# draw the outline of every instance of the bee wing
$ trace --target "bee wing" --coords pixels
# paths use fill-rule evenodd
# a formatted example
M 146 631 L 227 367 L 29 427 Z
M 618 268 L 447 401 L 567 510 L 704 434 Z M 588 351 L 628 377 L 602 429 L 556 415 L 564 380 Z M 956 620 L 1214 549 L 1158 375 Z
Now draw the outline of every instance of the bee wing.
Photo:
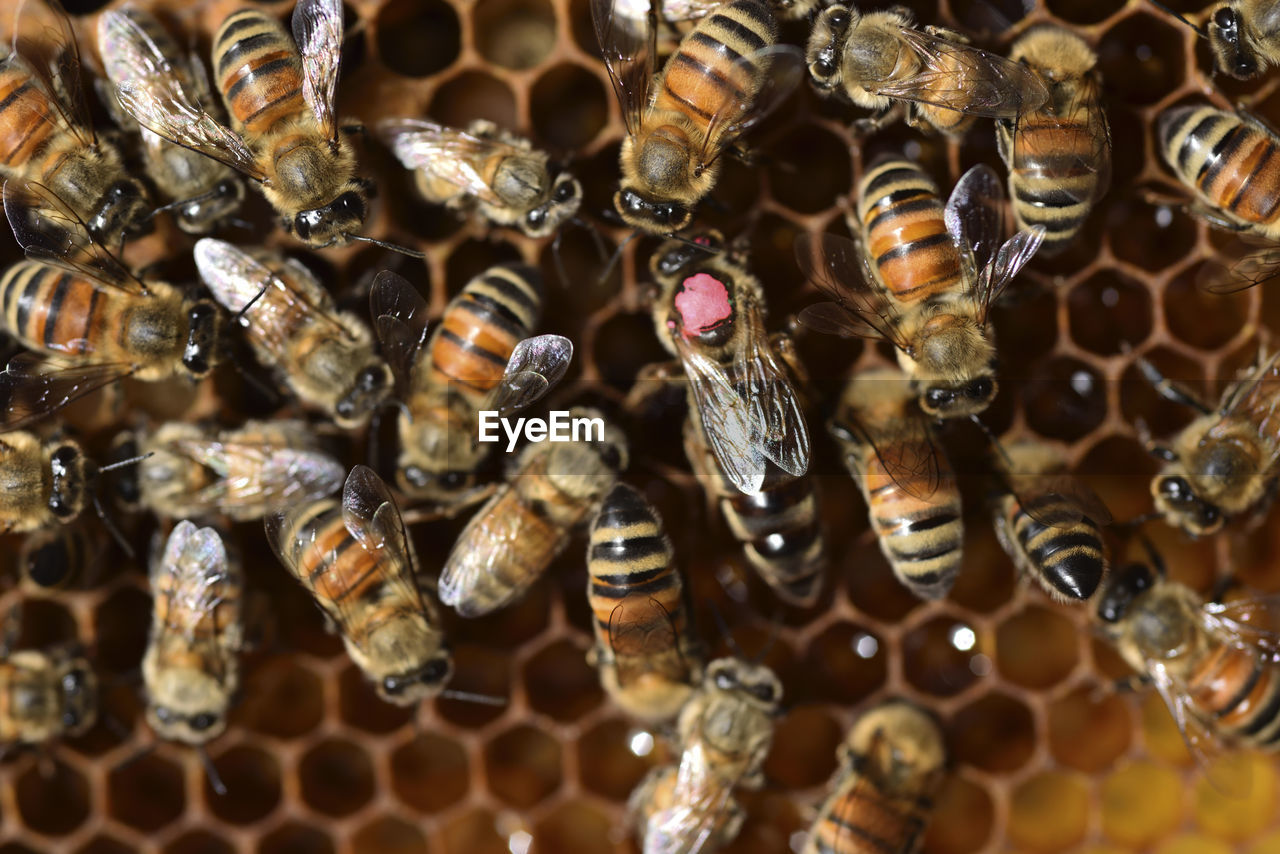
M 299 0 L 292 15 L 292 31 L 302 58 L 303 79 L 302 92 L 303 98 L 321 126 L 327 131 L 331 139 L 337 140 L 338 126 L 335 110 L 336 86 L 340 68 L 341 50 L 344 34 L 343 5 L 341 0 Z
M 911 344 L 899 332 L 899 314 L 888 297 L 868 272 L 860 246 L 852 240 L 828 233 L 817 234 L 802 233 L 795 239 L 794 250 L 797 263 L 804 275 L 833 300 L 808 306 L 799 315 L 800 323 L 816 331 L 843 336 L 886 340 L 901 350 L 907 350 Z
M 573 343 L 564 336 L 548 334 L 524 339 L 517 344 L 508 362 L 501 381 L 489 395 L 483 408 L 498 411 L 503 417 L 525 408 L 540 399 L 563 378 L 573 357 Z
M 653 812 L 647 821 L 644 842 L 644 854 L 696 854 L 705 850 L 724 819 L 724 814 L 732 799 L 733 780 L 727 780 L 710 770 L 713 760 L 708 756 L 702 740 L 696 740 L 683 750 L 671 799 L 671 807 Z
M 1280 595 L 1275 594 L 1263 595 L 1254 594 L 1239 600 L 1223 603 L 1207 603 L 1203 606 L 1202 621 L 1211 632 L 1233 646 L 1253 651 L 1272 661 L 1280 661 Z
M 78 399 L 119 380 L 133 372 L 132 366 L 117 363 L 68 366 L 39 356 L 33 353 L 22 353 L 12 358 L 4 372 L 0 374 L 0 431 L 18 429 L 34 423 Z
M 197 498 L 202 504 L 227 509 L 261 507 L 266 513 L 295 503 L 308 503 L 330 496 L 343 485 L 345 470 L 336 460 L 321 451 L 276 447 L 265 447 L 256 442 L 180 440 L 173 444 L 174 450 L 217 473 L 220 480 L 201 490 Z
M 222 601 L 221 592 L 230 582 L 231 569 L 222 539 L 214 528 L 198 528 L 189 521 L 183 520 L 177 524 L 169 536 L 162 558 L 152 571 L 153 589 L 157 575 L 172 574 L 174 578 L 169 595 L 165 627 L 181 636 L 191 645 L 201 633 L 201 624 L 216 618 L 217 608 Z
M 1188 752 L 1215 789 L 1233 798 L 1247 797 L 1252 782 L 1250 778 L 1224 771 L 1222 764 L 1213 762 L 1224 752 L 1225 746 L 1197 714 L 1188 696 L 1188 687 L 1170 673 L 1163 662 L 1146 659 L 1146 674 L 1164 701 L 1182 736 Z
M 980 270 L 974 296 L 980 308 L 980 319 L 985 324 L 990 308 L 1021 269 L 1034 255 L 1043 241 L 1047 230 L 1042 226 L 1036 225 L 1017 233 L 1000 246 L 993 260 Z
M 357 465 L 350 471 L 343 488 L 342 509 L 345 527 L 368 551 L 382 551 L 389 555 L 398 569 L 403 569 L 408 578 L 412 577 L 407 534 L 399 510 L 389 489 L 379 476 L 367 466 Z M 410 582 L 416 594 L 418 588 Z
M 1003 185 L 995 171 L 984 163 L 967 170 L 958 181 L 945 206 L 944 218 L 948 231 L 959 245 L 971 253 L 977 270 L 984 269 L 995 254 L 1001 232 L 1004 195 Z
M 423 171 L 486 203 L 500 205 L 502 201 L 479 170 L 482 163 L 490 157 L 519 154 L 519 149 L 500 140 L 481 138 L 460 130 L 422 120 L 406 119 L 389 119 L 379 123 L 378 132 L 406 168 Z
M 408 387 L 420 354 L 428 339 L 427 303 L 414 286 L 404 278 L 389 270 L 383 270 L 375 277 L 370 293 L 370 309 L 383 357 L 392 370 L 402 395 Z
M 1236 260 L 1228 264 L 1217 260 L 1212 260 L 1206 265 L 1204 289 L 1210 292 L 1220 294 L 1234 294 L 1271 281 L 1280 278 L 1280 248 L 1271 247 L 1255 251 L 1246 251 Z M 1237 241 L 1239 245 L 1250 246 L 1242 241 Z
M 790 97 L 807 72 L 803 54 L 795 45 L 775 44 L 735 60 L 725 76 L 728 81 L 748 81 L 760 77 L 761 85 L 753 96 L 734 84 L 722 87 L 725 96 L 713 111 L 706 130 L 700 161 L 704 166 L 714 161 L 728 144 L 765 118 Z
M 1278 349 L 1258 365 L 1249 376 L 1232 387 L 1225 396 L 1220 412 L 1224 420 L 1233 417 L 1245 418 L 1258 430 L 1259 434 L 1270 439 L 1280 435 L 1280 354 Z M 1267 462 L 1275 463 L 1274 457 Z
M 624 686 L 645 675 L 657 672 L 675 682 L 689 681 L 689 669 L 681 656 L 677 633 L 669 613 L 656 599 L 642 592 L 633 591 L 627 594 L 611 611 L 608 628 L 609 643 L 616 664 L 619 683 Z M 677 656 L 664 655 L 668 651 L 675 651 Z M 659 620 L 650 620 L 653 615 L 660 616 Z
M 988 52 L 905 26 L 898 33 L 920 60 L 920 70 L 914 75 L 867 86 L 869 92 L 881 96 L 925 103 L 974 115 L 996 118 L 1010 118 L 1041 107 L 1049 99 L 1049 93 L 1042 81 L 1025 66 Z
M 37 39 L 20 38 L 20 30 L 15 27 L 8 56 L 0 61 L 0 66 L 19 63 L 34 75 L 57 115 L 40 115 L 35 117 L 15 116 L 13 127 L 30 127 L 32 133 L 38 128 L 37 122 L 47 122 L 59 125 L 86 145 L 94 144 L 96 140 L 89 108 L 82 85 L 80 52 L 70 18 L 58 0 L 37 0 L 33 3 L 19 0 L 15 16 L 16 22 L 33 21 L 42 28 Z
M 644 17 L 645 25 L 637 29 L 634 17 L 616 13 L 617 4 L 625 0 L 591 0 L 590 9 L 601 53 L 612 83 L 628 133 L 631 137 L 639 132 L 643 115 L 650 103 L 649 90 L 653 81 L 657 34 L 651 15 L 657 15 L 653 5 L 658 0 L 650 0 L 649 13 Z
M 1058 133 L 1076 137 L 1082 132 L 1075 116 L 1084 117 L 1083 132 L 1089 139 L 1089 154 L 1072 157 L 1069 163 L 1055 169 L 1098 173 L 1098 179 L 1091 196 L 1086 196 L 1079 192 L 1068 182 L 1056 190 L 1077 202 L 1086 203 L 1101 197 L 1108 189 L 1111 161 L 1111 142 L 1108 122 L 1101 105 L 1100 88 L 1096 77 L 1087 76 L 1079 80 L 1075 98 L 1065 111 L 1063 117 L 1055 117 L 1043 110 L 1036 113 L 1024 113 L 1012 124 L 1015 136 L 1020 135 L 1028 122 L 1033 121 L 1037 124 L 1052 123 L 1058 128 Z M 1039 171 L 1035 164 L 1062 160 L 1062 149 L 1053 145 L 1054 134 L 1034 134 L 1013 145 L 1013 169 L 1034 172 Z
M 1020 508 L 1040 524 L 1052 527 L 1063 528 L 1071 526 L 1086 518 L 1101 526 L 1109 525 L 1112 521 L 1111 513 L 1096 493 L 1079 479 L 1068 475 L 1021 475 L 1014 473 L 1006 477 L 1010 490 L 1018 500 Z
M 897 426 L 895 436 L 889 437 L 892 441 L 881 441 L 872 429 L 851 416 L 848 422 L 834 422 L 832 426 L 848 432 L 870 448 L 893 483 L 909 495 L 922 501 L 930 501 L 942 485 L 943 469 L 939 448 L 934 440 L 930 426 L 923 417 L 914 417 Z

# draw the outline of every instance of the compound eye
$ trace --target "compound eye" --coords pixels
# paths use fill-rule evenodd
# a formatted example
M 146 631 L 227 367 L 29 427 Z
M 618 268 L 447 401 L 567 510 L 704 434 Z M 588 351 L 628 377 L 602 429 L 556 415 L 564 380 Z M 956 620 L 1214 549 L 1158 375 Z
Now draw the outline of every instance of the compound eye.
M 830 58 L 824 57 L 814 62 L 814 69 L 818 75 L 825 77 L 830 77 L 835 73 L 836 69 L 833 61 Z
M 62 679 L 62 685 L 65 691 L 69 692 L 78 690 L 83 686 L 84 680 L 84 673 L 78 670 L 74 670 L 64 675 Z
M 79 458 L 79 453 L 74 447 L 68 446 L 63 446 L 56 451 L 52 456 L 52 461 L 56 468 L 66 469 L 70 468 Z
M 1220 517 L 1220 511 L 1214 505 L 1202 504 L 1199 513 L 1199 521 L 1203 527 L 1210 527 L 1216 524 Z
M 346 218 L 362 220 L 365 214 L 363 201 L 355 192 L 349 192 L 341 195 L 330 206 L 335 215 L 341 218 Z
M 645 204 L 642 198 L 636 192 L 629 190 L 621 192 L 620 199 L 623 208 L 630 213 L 637 214 L 645 208 Z
M 422 488 L 426 486 L 428 482 L 428 477 L 425 471 L 419 466 L 408 466 L 403 469 L 403 475 L 406 481 L 415 487 Z
M 977 400 L 983 400 L 989 398 L 993 391 L 993 384 L 991 380 L 986 378 L 982 378 L 974 381 L 967 386 L 965 394 L 970 398 Z
M 153 708 L 153 713 L 157 720 L 164 724 L 168 724 L 176 720 L 176 715 L 166 707 L 162 706 L 157 706 Z
M 226 198 L 236 195 L 237 186 L 235 181 L 229 179 L 221 181 L 217 184 L 214 191 L 216 196 Z
M 345 419 L 350 418 L 354 415 L 355 408 L 353 403 L 349 400 L 342 400 L 337 403 L 335 407 L 335 413 L 340 417 Z
M 1213 21 L 1215 26 L 1223 30 L 1233 30 L 1236 26 L 1236 15 L 1234 11 L 1226 6 L 1218 10 L 1214 15 Z
M 420 674 L 419 681 L 425 684 L 433 684 L 441 682 L 449 673 L 449 664 L 447 660 L 441 658 L 437 658 L 428 663 L 428 664 Z
M 725 691 L 734 690 L 737 686 L 736 680 L 730 672 L 726 670 L 721 670 L 715 674 L 715 683 L 718 688 Z
M 763 702 L 770 703 L 774 702 L 775 698 L 775 691 L 773 686 L 768 684 L 755 685 L 751 690 L 752 695 Z
M 400 694 L 404 687 L 404 684 L 401 678 L 396 676 L 386 676 L 383 681 L 382 686 L 385 693 L 394 696 Z
M 189 720 L 189 724 L 192 729 L 198 731 L 203 731 L 208 729 L 214 725 L 216 721 L 216 717 L 212 714 L 208 713 L 202 713 L 193 717 Z
M 382 372 L 373 367 L 367 367 L 360 372 L 357 379 L 357 386 L 364 391 L 372 391 L 381 386 L 383 377 Z
M 526 213 L 526 222 L 531 227 L 538 227 L 542 226 L 546 218 L 546 212 L 541 208 L 536 208 Z
M 565 181 L 558 186 L 553 195 L 553 199 L 558 202 L 564 202 L 569 200 L 576 195 L 572 181 Z
M 929 408 L 936 410 L 944 408 L 950 404 L 954 398 L 954 394 L 951 390 L 942 388 L 929 388 L 925 394 L 925 401 Z
M 612 445 L 609 445 L 601 450 L 600 455 L 602 461 L 612 470 L 617 470 L 621 468 L 621 455 L 618 448 Z
M 837 29 L 843 29 L 849 24 L 849 16 L 847 11 L 842 9 L 829 12 L 828 17 L 828 22 L 831 27 Z
M 1183 477 L 1169 477 L 1162 480 L 1159 487 L 1161 495 L 1171 502 L 1184 503 L 1192 499 L 1192 493 L 1188 482 Z
M 440 481 L 445 488 L 450 490 L 459 489 L 465 486 L 468 481 L 469 477 L 467 473 L 459 471 L 447 471 L 441 476 Z M 425 473 L 423 477 L 425 481 Z

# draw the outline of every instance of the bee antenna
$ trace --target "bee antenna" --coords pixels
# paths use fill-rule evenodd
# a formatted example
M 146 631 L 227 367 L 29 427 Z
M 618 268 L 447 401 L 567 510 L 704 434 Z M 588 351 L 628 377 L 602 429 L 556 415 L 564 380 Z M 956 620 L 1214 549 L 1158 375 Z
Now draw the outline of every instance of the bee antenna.
M 1122 531 L 1139 528 L 1148 522 L 1159 518 L 1162 514 L 1158 511 L 1152 511 L 1131 518 L 1123 522 L 1116 523 L 1114 526 L 1117 530 Z
M 143 746 L 117 766 L 114 770 L 118 771 L 128 767 L 143 759 L 152 753 L 156 748 L 158 742 L 153 739 L 151 742 Z
M 1181 14 L 1157 0 L 1151 0 L 1152 4 L 1157 8 L 1186 25 L 1201 38 L 1208 39 L 1207 30 L 1197 25 Z
M 444 698 L 460 700 L 497 707 L 506 706 L 508 701 L 503 697 L 470 692 L 458 691 L 451 689 L 445 689 L 439 695 Z
M 1162 557 L 1149 537 L 1142 533 L 1139 538 L 1147 555 L 1149 561 L 1152 567 L 1160 578 L 1167 578 L 1167 568 Z
M 244 307 L 233 315 L 232 320 L 232 324 L 240 324 L 244 316 L 265 294 L 271 283 L 268 283 L 263 285 L 250 301 L 246 303 Z
M 609 253 L 598 228 L 594 225 L 580 216 L 576 215 L 567 221 L 570 224 L 576 225 L 585 230 L 591 235 L 598 254 L 602 261 L 609 257 Z
M 154 452 L 148 452 L 143 454 L 102 466 L 97 469 L 98 473 L 102 473 L 137 464 L 146 459 L 154 455 Z
M 110 519 L 102 507 L 99 497 L 95 494 L 92 501 L 95 512 L 107 530 L 120 546 L 130 560 L 136 560 L 136 552 L 124 537 L 121 531 Z
M 1013 462 L 998 438 L 990 428 L 980 419 L 976 413 L 971 413 L 969 417 L 972 422 L 985 434 L 992 446 L 1000 456 L 1012 473 Z
M 718 628 L 730 649 L 735 656 L 745 661 L 748 657 L 733 637 L 729 628 L 718 606 L 714 600 L 707 600 Z
M 620 261 L 625 247 L 635 239 L 640 236 L 640 232 L 633 230 L 618 246 L 615 250 L 608 263 L 596 281 L 599 286 L 604 284 Z
M 188 204 L 202 201 L 213 197 L 217 194 L 217 190 L 213 189 L 187 198 L 179 199 L 153 209 L 145 218 L 146 221 L 152 219 L 158 214 L 178 208 Z
M 369 243 L 417 259 L 425 259 L 427 253 L 396 244 L 364 236 L 347 233 L 341 235 L 347 240 L 363 242 Z
M 211 787 L 218 796 L 225 796 L 227 793 L 227 789 L 216 769 L 211 758 L 203 745 L 195 746 L 195 751 L 200 759 L 207 778 Z

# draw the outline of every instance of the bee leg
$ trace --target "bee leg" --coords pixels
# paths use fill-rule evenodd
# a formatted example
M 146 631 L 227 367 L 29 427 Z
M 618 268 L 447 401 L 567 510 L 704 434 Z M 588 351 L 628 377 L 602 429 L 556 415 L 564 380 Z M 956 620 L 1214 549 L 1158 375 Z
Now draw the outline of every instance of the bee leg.
M 623 403 L 624 410 L 633 415 L 640 416 L 653 405 L 655 399 L 667 391 L 668 387 L 683 372 L 678 359 L 666 362 L 654 363 L 645 366 L 638 371 L 636 379 Z
M 1176 453 L 1170 448 L 1157 442 L 1151 433 L 1149 427 L 1144 419 L 1138 418 L 1135 423 L 1135 427 L 1139 440 L 1143 445 L 1148 454 L 1166 462 L 1174 462 L 1177 458 Z
M 725 843 L 734 840 L 739 834 L 745 819 L 745 812 L 739 803 L 731 797 L 725 809 L 725 816 L 718 835 L 718 839 Z
M 856 141 L 877 132 L 888 125 L 903 117 L 903 108 L 897 101 L 887 107 L 875 113 L 871 116 L 855 120 L 849 126 L 849 131 Z
M 1139 357 L 1135 362 L 1144 376 L 1160 396 L 1172 402 L 1180 404 L 1196 410 L 1203 415 L 1214 413 L 1214 408 L 1202 400 L 1187 388 L 1164 376 L 1156 366 L 1144 358 Z
M 967 36 L 960 32 L 949 28 L 931 25 L 926 25 L 921 29 L 927 34 L 953 42 L 961 44 L 969 44 L 970 40 Z

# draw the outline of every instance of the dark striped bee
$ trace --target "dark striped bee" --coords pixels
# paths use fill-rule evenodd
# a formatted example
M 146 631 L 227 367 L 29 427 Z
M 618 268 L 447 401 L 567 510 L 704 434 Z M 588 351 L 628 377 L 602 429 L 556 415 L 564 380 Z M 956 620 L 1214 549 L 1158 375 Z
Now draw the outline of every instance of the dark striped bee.
M 398 392 L 405 405 L 399 420 L 401 447 L 397 468 L 397 485 L 408 495 L 455 509 L 484 492 L 476 487 L 476 476 L 491 448 L 478 442 L 480 411 L 490 410 L 505 418 L 536 402 L 564 376 L 573 355 L 573 345 L 566 337 L 555 335 L 530 336 L 540 317 L 543 297 L 542 277 L 536 269 L 522 264 L 499 264 L 474 277 L 448 305 L 437 327 L 427 337 L 427 304 L 410 282 L 386 270 L 376 277 L 370 294 L 371 310 L 382 351 L 397 378 Z
M 666 241 L 651 258 L 651 270 L 660 291 L 651 307 L 655 328 L 663 347 L 679 358 L 679 370 L 686 380 L 689 412 L 684 429 L 685 454 L 708 491 L 718 499 L 722 513 L 749 561 L 780 596 L 799 605 L 811 605 L 819 595 L 827 557 L 814 481 L 804 476 L 809 467 L 810 443 L 806 422 L 792 378 L 804 376 L 790 339 L 784 335 L 768 336 L 763 325 L 766 311 L 762 286 L 746 267 L 738 249 L 726 247 L 719 233 L 706 233 L 690 241 Z M 647 379 L 668 372 L 675 376 L 674 366 L 654 366 L 636 383 L 638 393 L 652 392 Z
M 788 96 L 802 76 L 802 64 L 796 48 L 777 44 L 778 30 L 772 9 L 764 0 L 728 0 L 699 22 L 656 75 L 651 21 L 639 32 L 628 21 L 627 13 L 614 11 L 618 0 L 591 0 L 591 12 L 602 53 L 628 130 L 621 151 L 622 186 L 614 197 L 614 205 L 626 224 L 649 233 L 666 234 L 681 230 L 691 222 L 693 207 L 711 192 L 718 178 L 721 154 L 742 134 Z
M 914 854 L 919 851 L 948 759 L 943 735 L 934 717 L 906 700 L 887 700 L 867 710 L 855 722 L 838 751 L 840 767 L 832 783 L 832 791 L 822 806 L 801 854 Z
M 265 367 L 272 368 L 303 403 L 322 410 L 340 426 L 350 429 L 364 423 L 392 390 L 392 375 L 386 364 L 374 352 L 373 335 L 363 320 L 350 312 L 338 312 L 328 291 L 302 263 L 266 248 L 248 251 L 219 240 L 205 237 L 195 244 L 195 258 L 201 277 L 218 302 L 236 315 L 257 358 Z
M 106 73 L 112 85 L 140 88 L 169 85 L 177 87 L 188 102 L 207 105 L 212 100 L 205 71 L 197 56 L 183 56 L 172 36 L 152 14 L 136 7 L 102 12 L 97 25 L 98 44 Z M 166 208 L 174 210 L 177 223 L 184 232 L 206 234 L 234 215 L 244 199 L 244 184 L 227 165 L 183 146 L 168 141 L 142 126 L 140 132 L 146 169 L 157 188 L 173 201 Z M 118 123 L 125 127 L 138 127 L 123 109 L 119 109 L 114 90 L 106 99 Z M 163 97 L 163 89 L 156 96 Z
M 902 7 L 864 13 L 847 5 L 832 5 L 823 10 L 815 20 L 805 53 L 811 78 L 820 91 L 841 93 L 858 106 L 878 112 L 864 123 L 867 130 L 878 129 L 904 111 L 907 123 L 915 127 L 929 126 L 946 133 L 958 135 L 968 129 L 976 115 L 1008 119 L 1040 108 L 1050 96 L 1041 81 L 1020 64 L 967 45 L 967 38 L 955 31 L 930 25 L 918 30 L 913 13 Z
M 588 654 L 588 661 L 599 669 L 601 683 L 614 702 L 627 713 L 652 724 L 674 718 L 701 680 L 703 666 L 702 649 L 691 631 L 681 575 L 674 564 L 674 553 L 658 513 L 634 487 L 618 482 L 604 500 L 591 525 L 587 561 L 589 576 L 586 596 L 594 613 L 595 646 Z
M 146 72 L 118 85 L 120 103 L 139 123 L 165 139 L 221 161 L 253 179 L 279 215 L 284 228 L 312 247 L 340 246 L 361 238 L 355 234 L 364 224 L 373 183 L 356 175 L 356 157 L 335 115 L 335 98 L 343 36 L 343 7 L 340 0 L 298 0 L 292 19 L 293 37 L 275 17 L 253 8 L 231 12 L 213 38 L 213 74 L 231 120 L 231 129 L 223 125 L 196 101 L 173 66 L 156 50 L 147 55 Z
M 1043 25 L 1030 30 L 1013 44 L 1009 59 L 1023 63 L 1044 82 L 1051 96 L 1039 110 L 1023 112 L 1015 118 L 996 121 L 997 137 L 1001 155 L 1009 171 L 1009 188 L 1017 228 L 1026 229 L 1039 224 L 1047 230 L 1039 252 L 1054 256 L 1064 250 L 1078 234 L 1094 203 L 1106 192 L 1111 172 L 1111 143 L 1108 123 L 1100 101 L 1100 80 L 1096 71 L 1097 57 L 1084 40 L 1069 30 Z
M 452 659 L 434 607 L 422 594 L 416 576 L 415 557 L 395 500 L 383 482 L 369 467 L 355 466 L 345 482 L 341 504 L 329 498 L 264 517 L 267 538 L 285 568 L 298 579 L 340 631 L 348 653 L 385 701 L 405 707 L 441 694 L 453 671 Z
M 906 378 L 896 369 L 884 368 L 860 372 L 847 382 L 836 414 L 828 427 L 841 446 L 845 465 L 857 483 L 868 506 L 869 521 L 885 557 L 899 581 L 921 599 L 940 599 L 947 595 L 961 569 L 964 531 L 960 491 L 945 452 L 934 443 L 928 421 L 914 405 L 914 394 Z
M 14 649 L 20 627 L 16 609 L 6 617 L 0 642 L 0 751 L 6 752 L 17 747 L 44 745 L 56 739 L 83 734 L 93 726 L 98 716 L 98 683 L 89 661 L 68 645 L 45 650 Z
M 46 25 L 37 40 L 22 45 L 22 51 L 0 47 L 0 152 L 0 175 L 14 191 L 39 186 L 42 195 L 55 198 L 85 224 L 94 240 L 117 249 L 126 238 L 152 230 L 151 211 L 143 186 L 127 173 L 121 155 L 113 145 L 95 135 L 82 89 L 79 48 L 69 19 L 57 0 L 43 0 L 20 7 L 19 26 L 26 18 Z
M 975 166 L 963 175 L 944 207 L 936 184 L 913 162 L 891 158 L 870 167 L 859 185 L 855 221 L 849 222 L 857 242 L 829 234 L 801 234 L 796 241 L 796 258 L 803 272 L 836 301 L 809 306 L 800 315 L 801 322 L 818 331 L 844 336 L 887 340 L 896 347 L 899 364 L 911 380 L 923 410 L 933 418 L 967 417 L 985 411 L 997 392 L 995 369 L 996 350 L 988 328 L 990 307 L 1041 244 L 1045 231 L 1041 225 L 1021 231 L 999 246 L 1003 192 L 998 178 L 990 166 Z
M 58 523 L 68 523 L 76 519 L 91 500 L 92 483 L 96 470 L 77 442 L 64 438 L 46 441 L 27 431 L 0 432 L 0 533 L 20 533 L 52 528 Z

